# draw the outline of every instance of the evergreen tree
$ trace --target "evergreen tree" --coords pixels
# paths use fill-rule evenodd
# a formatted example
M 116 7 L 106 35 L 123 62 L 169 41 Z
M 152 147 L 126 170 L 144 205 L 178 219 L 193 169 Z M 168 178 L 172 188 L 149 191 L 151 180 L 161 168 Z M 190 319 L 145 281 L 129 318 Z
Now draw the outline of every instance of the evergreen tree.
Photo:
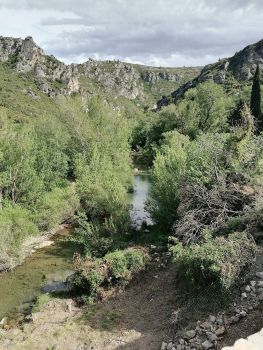
M 263 128 L 262 118 L 261 107 L 261 100 L 260 81 L 259 71 L 259 67 L 258 65 L 253 79 L 253 83 L 252 87 L 251 96 L 250 108 L 251 112 L 255 119 L 256 126 L 258 130 L 262 130 Z

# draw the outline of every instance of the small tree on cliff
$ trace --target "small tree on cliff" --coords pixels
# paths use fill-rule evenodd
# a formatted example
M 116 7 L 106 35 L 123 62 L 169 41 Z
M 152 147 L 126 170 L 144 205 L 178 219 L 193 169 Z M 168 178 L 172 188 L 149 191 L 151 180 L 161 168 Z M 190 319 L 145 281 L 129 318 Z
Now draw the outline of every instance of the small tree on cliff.
M 257 129 L 261 131 L 263 128 L 263 123 L 261 109 L 261 100 L 260 81 L 259 70 L 259 66 L 257 66 L 255 74 L 253 80 L 253 82 L 251 94 L 250 109 L 253 116 L 254 116 Z

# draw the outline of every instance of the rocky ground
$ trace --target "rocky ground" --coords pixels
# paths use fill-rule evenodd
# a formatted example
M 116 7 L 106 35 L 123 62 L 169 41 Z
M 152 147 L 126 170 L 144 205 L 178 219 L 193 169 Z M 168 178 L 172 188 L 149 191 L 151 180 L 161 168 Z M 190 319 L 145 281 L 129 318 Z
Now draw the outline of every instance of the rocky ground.
M 220 305 L 204 304 L 201 297 L 193 297 L 190 292 L 182 291 L 176 280 L 176 272 L 174 267 L 169 261 L 165 267 L 156 252 L 154 262 L 149 269 L 135 278 L 128 287 L 121 290 L 109 293 L 105 300 L 97 304 L 83 307 L 78 307 L 72 299 L 53 299 L 46 303 L 40 311 L 33 314 L 18 328 L 8 330 L 8 326 L 3 323 L 0 335 L 0 350 L 92 350 L 161 350 L 220 349 L 226 345 L 232 345 L 236 339 L 247 336 L 260 330 L 263 324 L 262 308 L 263 262 L 263 255 L 260 251 L 253 267 L 240 282 L 242 287 L 235 292 L 225 304 Z

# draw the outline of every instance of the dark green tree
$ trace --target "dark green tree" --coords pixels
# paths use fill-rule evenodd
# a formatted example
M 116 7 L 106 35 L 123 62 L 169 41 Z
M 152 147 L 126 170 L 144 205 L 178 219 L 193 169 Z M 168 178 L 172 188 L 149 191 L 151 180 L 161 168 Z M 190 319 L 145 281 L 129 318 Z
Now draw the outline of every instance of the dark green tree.
M 260 81 L 259 66 L 257 66 L 255 74 L 253 80 L 253 82 L 251 94 L 250 108 L 251 112 L 255 119 L 255 123 L 258 130 L 261 131 L 263 128 L 262 116 L 261 109 L 261 100 Z

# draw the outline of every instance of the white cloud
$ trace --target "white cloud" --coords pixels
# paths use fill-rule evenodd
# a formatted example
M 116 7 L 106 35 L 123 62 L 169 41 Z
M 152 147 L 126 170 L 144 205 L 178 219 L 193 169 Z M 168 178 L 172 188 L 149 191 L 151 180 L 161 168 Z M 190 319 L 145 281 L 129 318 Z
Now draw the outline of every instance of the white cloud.
M 262 39 L 260 29 L 263 22 L 263 2 L 259 0 L 250 1 L 238 0 L 220 0 L 216 1 L 206 0 L 112 0 L 18 0 L 0 0 L 0 35 L 24 37 L 30 35 L 49 53 L 54 54 L 66 62 L 84 62 L 88 57 L 104 59 L 114 58 L 133 62 L 159 66 L 203 65 L 217 60 L 218 58 L 231 55 L 249 44 Z

